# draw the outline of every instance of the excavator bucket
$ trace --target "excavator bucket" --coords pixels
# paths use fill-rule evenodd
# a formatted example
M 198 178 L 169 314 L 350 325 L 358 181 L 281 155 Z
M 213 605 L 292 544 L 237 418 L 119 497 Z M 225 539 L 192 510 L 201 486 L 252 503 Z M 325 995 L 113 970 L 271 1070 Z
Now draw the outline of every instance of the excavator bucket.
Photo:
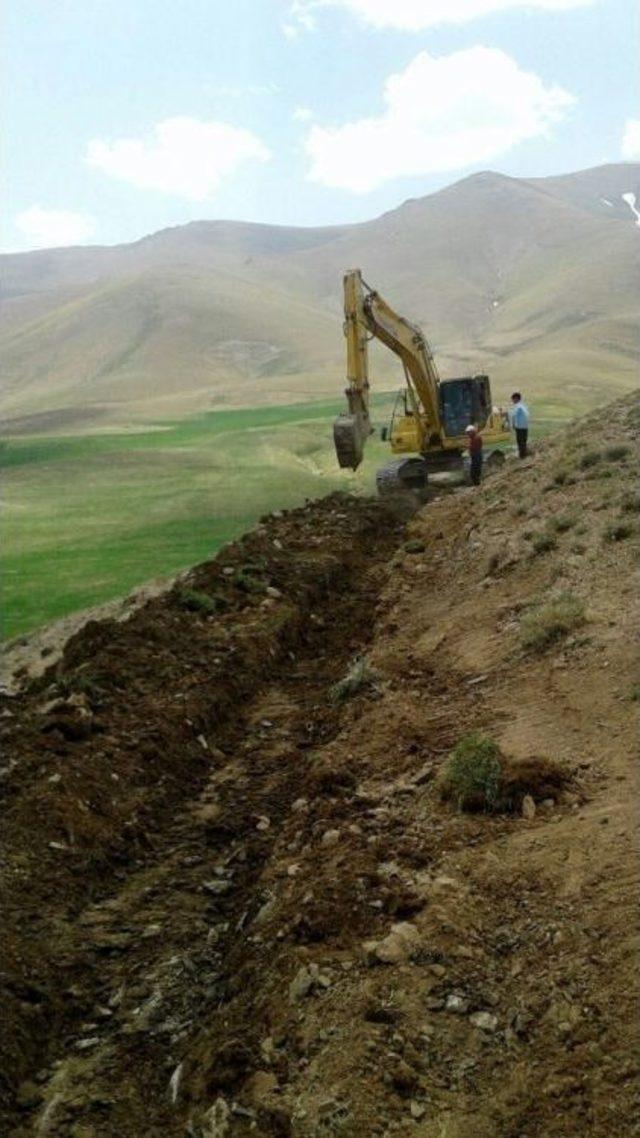
M 371 431 L 369 420 L 361 415 L 346 413 L 342 413 L 334 421 L 333 429 L 334 443 L 339 466 L 356 470 L 362 461 L 364 449 L 364 444 Z

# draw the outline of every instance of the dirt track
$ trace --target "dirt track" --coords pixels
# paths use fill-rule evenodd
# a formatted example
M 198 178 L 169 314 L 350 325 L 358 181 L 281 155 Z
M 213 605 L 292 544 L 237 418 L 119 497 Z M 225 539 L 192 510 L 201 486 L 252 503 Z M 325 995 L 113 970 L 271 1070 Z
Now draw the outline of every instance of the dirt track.
M 420 1138 L 527 1138 L 636 1135 L 635 919 L 633 642 L 629 634 L 634 538 L 609 544 L 602 537 L 634 475 L 629 456 L 581 469 L 581 435 L 568 435 L 527 465 L 423 509 L 405 534 L 379 505 L 336 496 L 266 523 L 123 624 L 91 624 L 70 641 L 61 665 L 22 696 L 5 702 L 4 732 L 16 765 L 6 772 L 3 872 L 10 910 L 3 935 L 4 1027 L 4 1133 L 84 1137 L 342 1135 L 414 1134 Z M 539 800 L 534 817 L 463 815 L 439 801 L 436 772 L 459 736 L 479 727 L 491 732 L 514 762 L 550 756 L 567 772 L 569 791 Z M 532 600 L 558 588 L 574 590 L 588 605 L 585 629 L 534 655 L 520 649 L 520 617 Z M 548 552 L 533 557 L 530 534 L 567 509 L 579 517 Z M 371 682 L 341 703 L 330 694 L 359 652 L 372 664 Z M 636 423 L 620 405 L 598 443 L 636 442 Z M 217 599 L 216 614 L 187 610 L 186 586 Z M 553 482 L 558 466 L 577 471 L 569 486 Z

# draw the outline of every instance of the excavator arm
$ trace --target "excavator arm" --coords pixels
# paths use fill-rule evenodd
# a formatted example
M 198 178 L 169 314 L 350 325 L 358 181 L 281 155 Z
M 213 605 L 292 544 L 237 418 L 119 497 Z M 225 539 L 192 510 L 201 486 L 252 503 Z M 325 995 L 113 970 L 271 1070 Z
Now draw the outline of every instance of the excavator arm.
M 375 336 L 401 359 L 422 449 L 441 440 L 441 428 L 438 393 L 439 377 L 429 345 L 420 330 L 398 314 L 373 290 L 363 280 L 360 270 L 350 270 L 344 276 L 345 328 L 347 343 L 347 390 L 348 412 L 341 415 L 334 421 L 334 441 L 340 466 L 356 469 L 362 460 L 365 441 L 372 432 L 369 411 L 368 341 Z
M 362 460 L 364 445 L 372 430 L 369 413 L 368 343 L 370 336 L 364 304 L 365 299 L 360 271 L 355 270 L 346 274 L 344 278 L 344 331 L 347 343 L 347 387 L 345 391 L 349 409 L 334 421 L 334 442 L 340 467 L 356 469 Z

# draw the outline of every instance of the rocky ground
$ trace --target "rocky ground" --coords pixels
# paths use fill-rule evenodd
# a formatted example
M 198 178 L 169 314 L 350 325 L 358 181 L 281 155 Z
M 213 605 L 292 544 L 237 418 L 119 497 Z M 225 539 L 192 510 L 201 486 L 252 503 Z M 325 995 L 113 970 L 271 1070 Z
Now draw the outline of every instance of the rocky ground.
M 424 508 L 405 527 L 379 503 L 336 495 L 264 523 L 121 621 L 91 621 L 68 641 L 62 658 L 20 692 L 2 700 L 3 774 L 2 1134 L 82 1138 L 414 1135 L 418 1138 L 608 1138 L 638 1135 L 636 728 L 636 567 L 639 500 L 634 480 L 640 414 L 623 402 L 547 443 L 534 458 Z M 464 813 L 442 798 L 440 771 L 458 740 L 479 729 L 498 742 L 518 789 L 503 812 Z M 574 612 L 566 628 L 549 625 L 550 601 Z

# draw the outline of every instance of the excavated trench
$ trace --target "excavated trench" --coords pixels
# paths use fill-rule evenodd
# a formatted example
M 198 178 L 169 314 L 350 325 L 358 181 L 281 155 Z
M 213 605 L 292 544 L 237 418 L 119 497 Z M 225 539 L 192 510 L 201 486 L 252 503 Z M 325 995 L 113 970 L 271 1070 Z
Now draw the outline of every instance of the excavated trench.
M 403 532 L 395 517 L 376 502 L 335 495 L 300 510 L 269 518 L 238 543 L 193 571 L 189 581 L 135 613 L 127 623 L 90 623 L 69 642 L 60 665 L 6 707 L 3 730 L 13 761 L 4 782 L 3 937 L 2 1124 L 4 1133 L 92 1136 L 200 1134 L 198 1117 L 220 1094 L 234 1096 L 260 1065 L 261 1041 L 270 1036 L 268 988 L 282 981 L 272 945 L 260 932 L 269 915 L 270 895 L 265 867 L 291 819 L 311 795 L 340 793 L 349 783 L 349 770 L 327 772 L 317 760 L 318 750 L 336 735 L 345 711 L 330 691 L 369 640 L 383 569 Z M 360 895 L 341 896 L 317 899 L 289 932 L 298 945 L 339 934 L 347 911 L 351 931 L 367 924 L 366 900 Z M 289 1134 L 286 1114 L 270 1107 L 258 1120 L 261 1134 Z M 287 1065 L 297 1063 L 295 1039 L 276 1041 L 273 1063 L 285 1080 Z

